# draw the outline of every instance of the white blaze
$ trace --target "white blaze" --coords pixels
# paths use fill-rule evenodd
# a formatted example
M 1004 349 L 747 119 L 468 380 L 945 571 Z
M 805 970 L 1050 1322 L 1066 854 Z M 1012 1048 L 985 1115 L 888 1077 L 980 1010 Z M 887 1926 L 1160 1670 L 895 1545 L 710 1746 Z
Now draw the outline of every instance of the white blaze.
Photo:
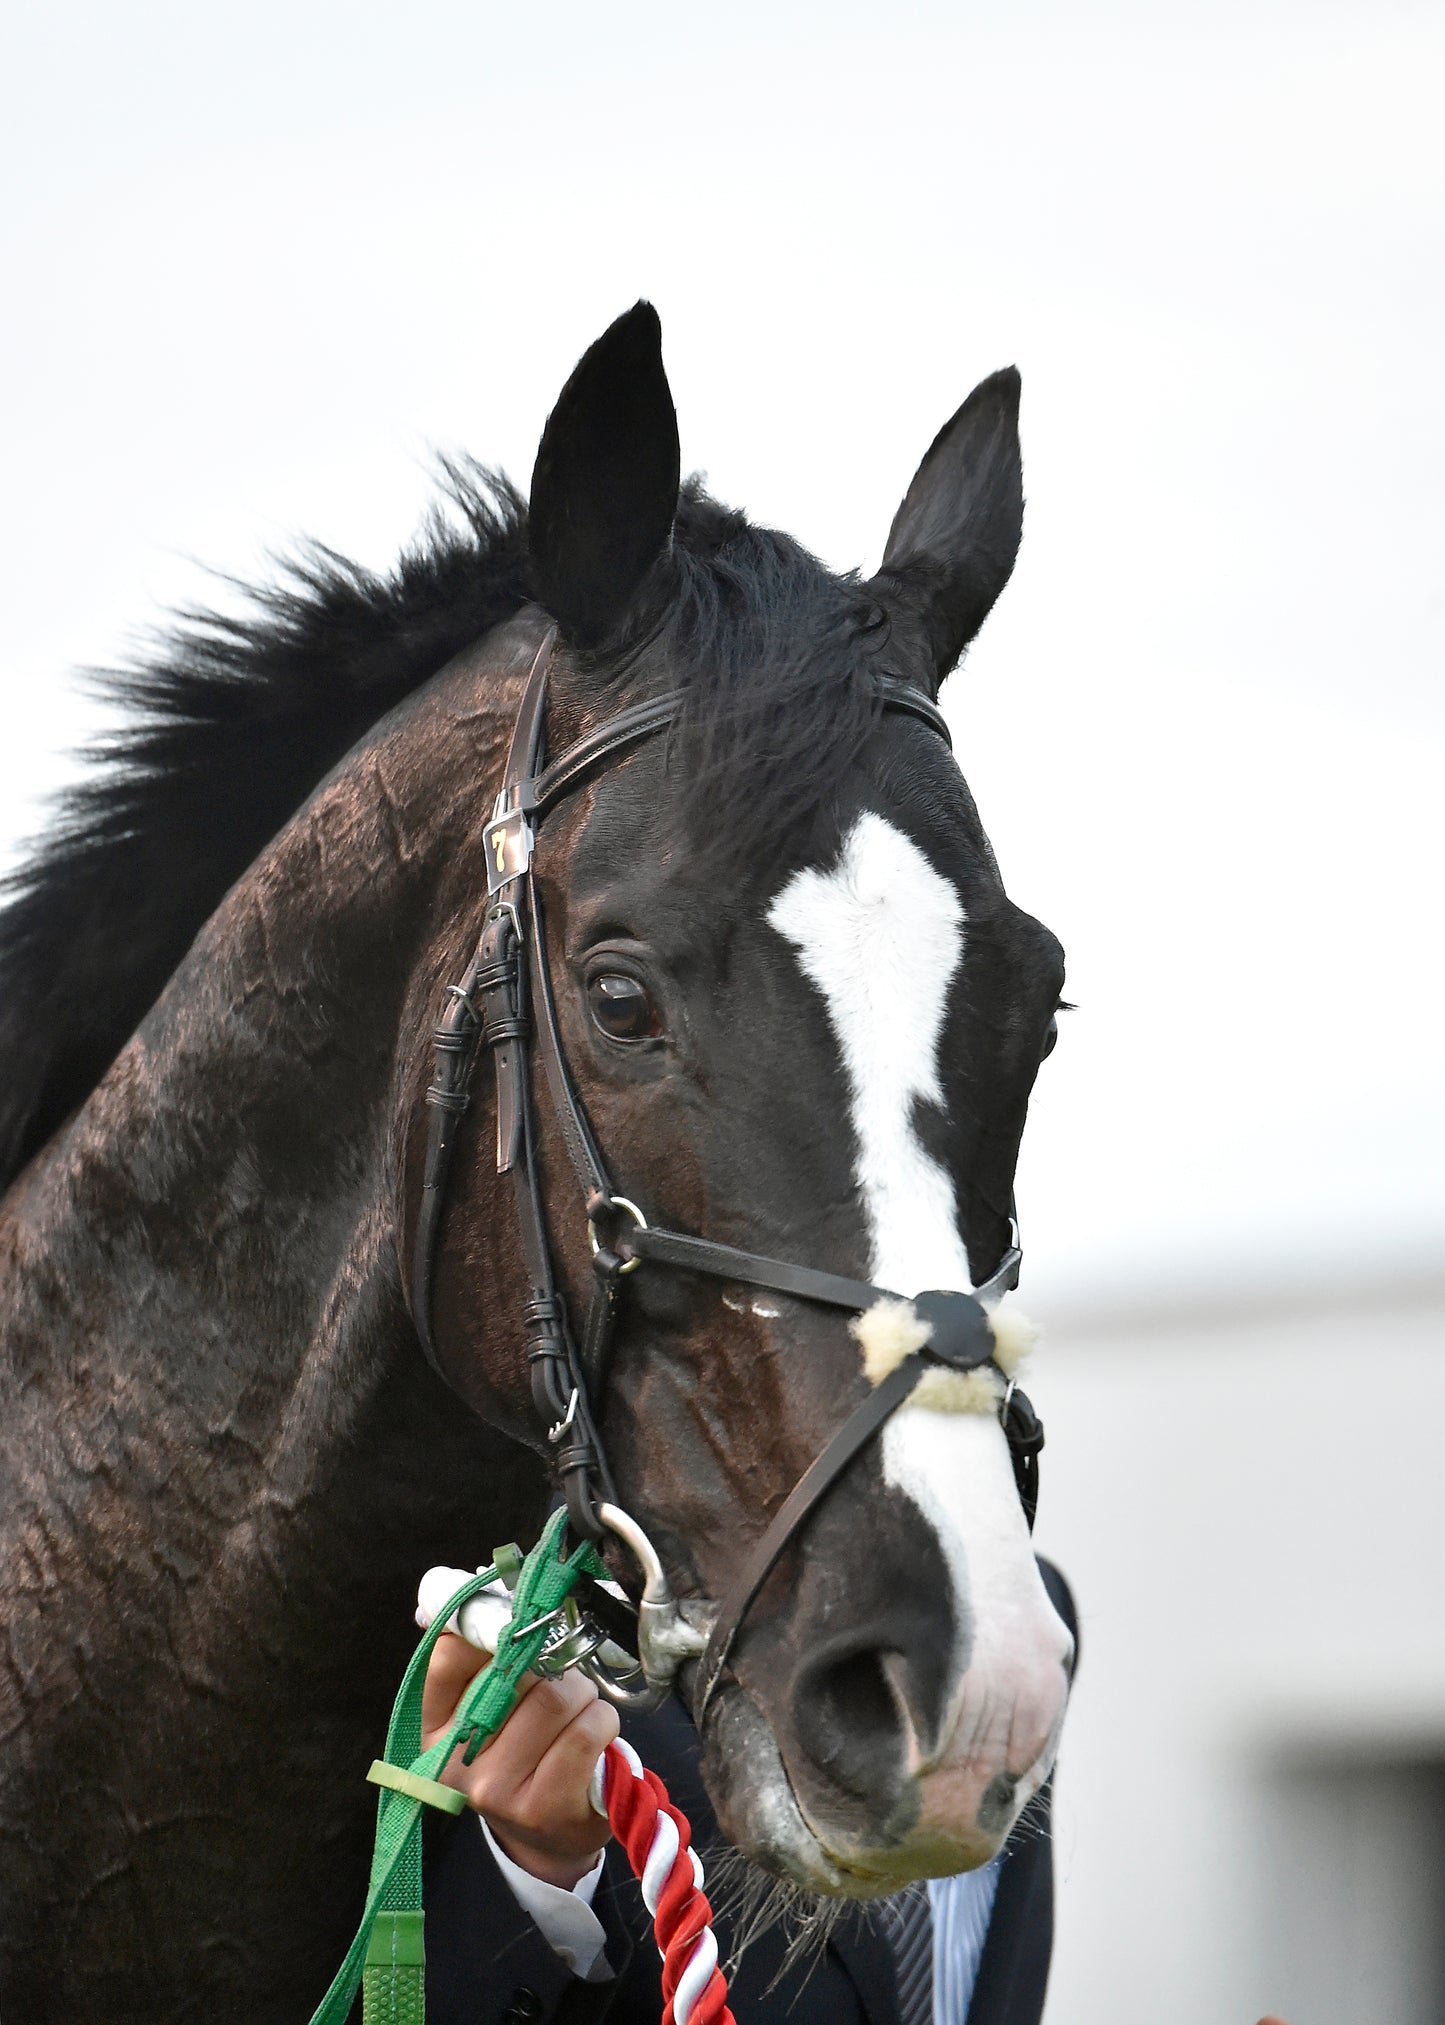
M 842 1055 L 857 1151 L 857 1183 L 869 1229 L 871 1280 L 898 1294 L 973 1287 L 951 1178 L 920 1142 L 914 1121 L 917 1102 L 942 1103 L 938 1056 L 949 996 L 965 951 L 965 912 L 957 891 L 906 833 L 872 811 L 854 824 L 833 869 L 797 872 L 774 901 L 766 919 L 795 948 L 802 969 L 821 994 Z M 1020 1659 L 1030 1680 L 1022 1700 L 1037 1703 L 1040 1606 L 1053 1627 L 1050 1640 L 1060 1653 L 1067 1643 L 1034 1565 L 1003 1433 L 993 1416 L 947 1414 L 905 1407 L 887 1422 L 881 1439 L 885 1480 L 910 1496 L 934 1528 L 954 1579 L 959 1621 L 973 1628 L 968 1668 L 956 1684 L 954 1708 L 940 1738 L 914 1738 L 915 1769 L 983 1754 L 1002 1766 L 1009 1747 Z M 1054 1690 L 1062 1680 L 1052 1659 Z
M 767 919 L 796 949 L 801 966 L 823 997 L 843 1058 L 857 1149 L 857 1178 L 871 1237 L 872 1277 L 895 1293 L 910 1295 L 932 1288 L 966 1289 L 973 1286 L 958 1229 L 952 1179 L 921 1144 L 913 1124 L 917 1100 L 941 1104 L 938 1053 L 950 986 L 964 949 L 964 910 L 954 886 L 934 869 L 912 839 L 874 812 L 858 819 L 833 870 L 797 872 L 773 904 Z

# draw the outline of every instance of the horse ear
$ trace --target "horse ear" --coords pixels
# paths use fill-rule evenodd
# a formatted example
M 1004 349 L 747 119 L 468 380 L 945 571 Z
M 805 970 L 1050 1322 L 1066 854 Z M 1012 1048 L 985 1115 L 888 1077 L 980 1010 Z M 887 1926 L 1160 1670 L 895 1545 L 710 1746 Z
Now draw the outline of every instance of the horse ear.
M 919 613 L 941 682 L 982 625 L 1013 570 L 1021 534 L 1023 499 L 1018 427 L 1020 376 L 1011 366 L 982 381 L 939 433 L 923 460 L 893 521 L 881 572 Z
M 639 302 L 619 319 L 583 354 L 545 425 L 531 482 L 529 537 L 536 596 L 574 645 L 595 648 L 616 632 L 651 568 L 668 549 L 678 500 L 680 453 L 675 410 L 662 362 L 659 317 L 649 302 Z

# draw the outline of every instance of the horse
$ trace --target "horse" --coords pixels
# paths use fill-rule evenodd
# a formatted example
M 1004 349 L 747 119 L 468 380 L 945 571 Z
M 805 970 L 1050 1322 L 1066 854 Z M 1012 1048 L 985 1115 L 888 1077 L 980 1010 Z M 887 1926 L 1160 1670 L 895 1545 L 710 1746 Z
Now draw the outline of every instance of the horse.
M 486 909 L 488 828 L 514 722 L 545 642 L 550 666 L 538 735 L 555 754 L 667 695 L 665 729 L 606 755 L 535 828 L 533 875 L 560 1050 L 628 1217 L 896 1291 L 981 1288 L 1010 1248 L 1014 1165 L 1036 1070 L 1052 1043 L 1064 972 L 1056 938 L 1011 902 L 932 705 L 1011 573 L 1022 527 L 1017 373 L 986 379 L 934 440 L 894 520 L 878 572 L 843 576 L 684 481 L 656 313 L 639 303 L 584 354 L 544 428 L 529 501 L 481 465 L 446 463 L 447 502 L 387 579 L 312 547 L 241 616 L 187 615 L 161 647 L 111 678 L 128 715 L 18 874 L 0 919 L 0 1329 L 0 1641 L 0 2013 L 25 2022 L 295 2021 L 324 1990 L 362 1900 L 374 1796 L 363 1780 L 409 1648 L 417 1573 L 537 1536 L 555 1491 L 558 1430 L 539 1423 L 524 1328 L 530 1273 L 485 1078 L 452 1111 L 449 1182 L 426 1268 L 428 1360 L 414 1313 L 414 1240 L 426 1190 L 432 1032 Z M 1034 1563 L 992 1372 L 936 1372 L 853 1461 L 762 1580 L 702 1711 L 703 1772 L 728 1841 L 760 1870 L 821 1897 L 869 1897 L 990 1859 L 1049 1773 L 1067 1698 L 1071 1646 Z M 590 1228 L 615 1273 L 616 1339 L 592 1408 L 611 1487 L 702 1626 L 809 1463 L 878 1381 L 861 1321 L 768 1284 L 649 1264 Z M 559 1312 L 586 1313 L 595 1277 L 561 1119 L 533 1092 L 531 1179 L 555 1249 Z M 635 1599 L 637 1568 L 612 1538 L 613 1572 Z

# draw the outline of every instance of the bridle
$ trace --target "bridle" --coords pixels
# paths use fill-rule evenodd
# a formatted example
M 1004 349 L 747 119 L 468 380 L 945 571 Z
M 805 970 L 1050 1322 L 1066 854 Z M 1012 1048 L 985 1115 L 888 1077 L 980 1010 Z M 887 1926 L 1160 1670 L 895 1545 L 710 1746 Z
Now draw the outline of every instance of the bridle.
M 532 1394 L 575 1533 L 597 1541 L 610 1531 L 627 1545 L 642 1567 L 644 1586 L 635 1622 L 598 1584 L 584 1587 L 581 1603 L 595 1624 L 591 1645 L 582 1634 L 575 1649 L 610 1699 L 641 1706 L 661 1700 L 685 1659 L 701 1658 L 692 1707 L 699 1726 L 749 1608 L 769 1573 L 817 1505 L 934 1364 L 962 1372 L 991 1367 L 1005 1383 L 999 1410 L 1025 1515 L 1033 1525 L 1043 1431 L 1029 1401 L 995 1364 L 987 1308 L 1017 1283 L 1021 1255 L 1014 1239 L 990 1278 L 973 1292 L 937 1291 L 917 1295 L 912 1307 L 931 1328 L 930 1341 L 897 1364 L 835 1433 L 773 1517 L 707 1632 L 684 1616 L 646 1533 L 618 1506 L 594 1411 L 608 1380 L 622 1279 L 643 1266 L 686 1271 L 769 1290 L 857 1315 L 890 1296 L 888 1289 L 649 1224 L 635 1203 L 615 1193 L 562 1052 L 541 905 L 532 872 L 536 830 L 549 811 L 601 766 L 672 725 L 684 699 L 675 690 L 625 709 L 542 765 L 546 688 L 558 632 L 553 625 L 537 648 L 510 738 L 503 783 L 484 831 L 489 896 L 477 949 L 435 1028 L 428 1144 L 412 1249 L 411 1308 L 422 1347 L 436 1372 L 450 1385 L 432 1338 L 432 1282 L 451 1159 L 482 1042 L 496 1066 L 496 1172 L 511 1177 L 529 1290 L 524 1316 Z M 580 1347 L 558 1286 L 542 1200 L 529 1063 L 534 1048 L 582 1196 L 592 1256 L 593 1288 Z M 911 714 L 952 745 L 944 718 L 920 689 L 887 675 L 877 678 L 881 709 Z M 619 1678 L 595 1656 L 604 1635 L 639 1655 L 644 1687 Z

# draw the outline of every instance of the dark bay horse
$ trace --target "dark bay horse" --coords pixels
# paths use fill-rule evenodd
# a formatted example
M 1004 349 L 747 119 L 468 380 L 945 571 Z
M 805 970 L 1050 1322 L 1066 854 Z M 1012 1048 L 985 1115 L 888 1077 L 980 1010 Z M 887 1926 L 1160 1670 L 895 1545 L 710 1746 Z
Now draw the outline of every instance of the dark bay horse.
M 432 1027 L 486 903 L 483 834 L 523 683 L 549 622 L 561 629 L 546 710 L 549 752 L 661 690 L 682 692 L 672 728 L 599 769 L 547 819 L 535 860 L 562 1043 L 620 1193 L 679 1229 L 900 1290 L 979 1286 L 1007 1247 L 1015 1153 L 1063 982 L 1055 939 L 1008 900 L 964 781 L 935 730 L 877 702 L 880 672 L 933 696 L 1009 578 L 1022 525 L 1016 374 L 986 380 L 937 438 L 897 514 L 878 575 L 843 578 L 679 480 L 676 426 L 652 310 L 639 304 L 585 355 L 546 427 L 528 512 L 504 482 L 452 468 L 454 515 L 382 582 L 318 552 L 247 621 L 198 619 L 122 685 L 134 718 L 13 886 L 0 926 L 1 1387 L 0 2010 L 9 2025 L 301 2021 L 327 1983 L 360 1907 L 374 1796 L 363 1780 L 410 1645 L 418 1573 L 536 1536 L 552 1490 L 517 1321 L 528 1295 L 514 1217 L 492 1157 L 492 1093 L 481 1079 L 462 1124 L 433 1282 L 434 1375 L 407 1309 Z M 1066 1697 L 1069 1641 L 1040 1584 L 993 1400 L 919 1395 L 850 1470 L 759 1596 L 704 1720 L 704 1768 L 729 1838 L 768 1870 L 816 1892 L 866 1895 L 987 1860 L 1049 1771 Z M 835 1311 L 708 1277 L 644 1269 L 629 1277 L 600 1420 L 622 1503 L 646 1526 L 682 1596 L 715 1599 L 806 1465 L 871 1385 L 859 1339 Z M 539 1172 L 568 1302 L 586 1306 L 588 1237 L 553 1124 L 542 1116 Z

